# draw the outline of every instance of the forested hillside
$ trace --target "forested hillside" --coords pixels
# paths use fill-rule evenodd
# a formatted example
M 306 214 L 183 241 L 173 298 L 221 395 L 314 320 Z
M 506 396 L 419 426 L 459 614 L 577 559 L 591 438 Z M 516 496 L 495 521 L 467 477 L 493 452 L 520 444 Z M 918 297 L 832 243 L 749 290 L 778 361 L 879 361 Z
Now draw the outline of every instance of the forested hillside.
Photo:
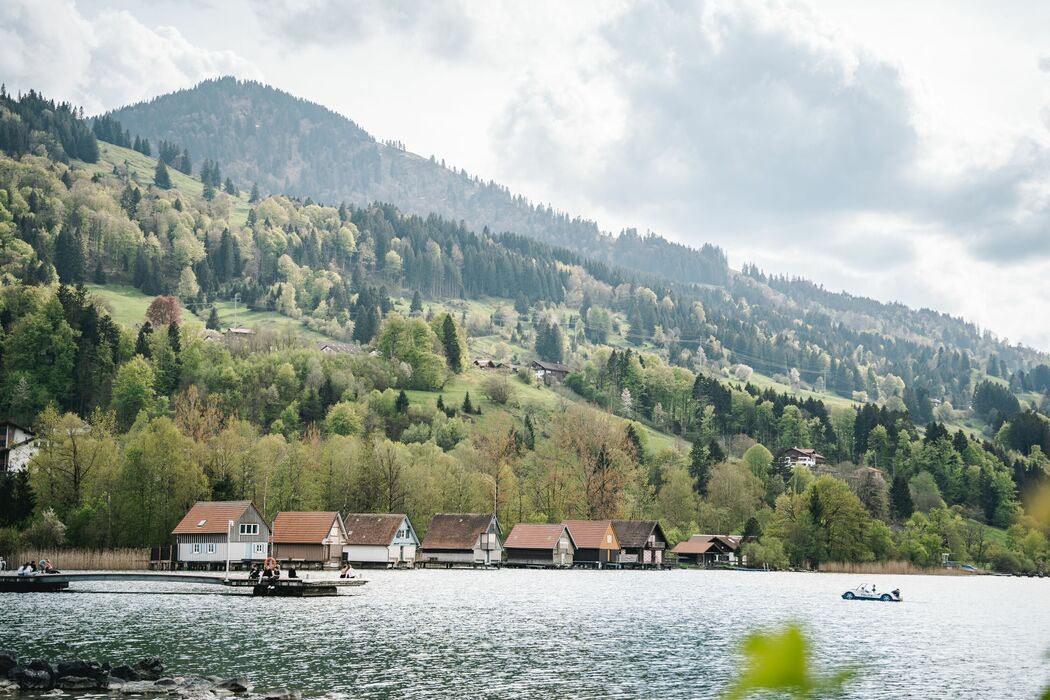
M 119 122 L 98 120 L 89 132 L 77 114 L 32 96 L 0 99 L 0 119 L 14 135 L 0 156 L 0 387 L 0 412 L 37 429 L 44 445 L 26 475 L 0 478 L 0 548 L 62 541 L 87 546 L 158 544 L 195 498 L 254 498 L 268 515 L 287 509 L 408 512 L 422 526 L 433 512 L 497 509 L 504 524 L 567 518 L 657 517 L 678 537 L 700 531 L 754 534 L 753 561 L 778 566 L 897 558 L 934 566 L 942 554 L 1007 570 L 1045 568 L 1050 551 L 1031 499 L 1048 482 L 1050 423 L 1037 410 L 1050 390 L 1050 368 L 984 339 L 974 349 L 855 327 L 837 320 L 834 309 L 797 307 L 756 271 L 734 277 L 727 288 L 667 282 L 523 236 L 476 231 L 438 215 L 416 216 L 391 205 L 341 203 L 260 193 L 232 177 L 228 163 L 170 138 L 158 143 Z M 327 338 L 358 342 L 344 352 L 324 353 L 301 333 L 226 334 L 219 307 L 233 300 L 255 312 L 279 315 Z M 563 387 L 545 387 L 531 371 L 475 370 L 470 359 L 483 354 L 520 366 L 537 357 L 571 366 Z M 106 304 L 115 285 L 138 290 L 144 311 L 129 323 L 117 323 Z M 780 456 L 791 447 L 815 448 L 828 458 L 820 472 L 788 467 Z M 78 134 L 75 153 L 96 154 L 95 162 L 56 147 L 67 132 Z

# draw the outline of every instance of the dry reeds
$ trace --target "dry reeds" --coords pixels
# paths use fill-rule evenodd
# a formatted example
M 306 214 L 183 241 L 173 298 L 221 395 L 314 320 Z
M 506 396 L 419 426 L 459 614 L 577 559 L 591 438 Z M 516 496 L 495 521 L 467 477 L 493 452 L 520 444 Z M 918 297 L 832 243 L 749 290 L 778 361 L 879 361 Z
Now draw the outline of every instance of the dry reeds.
M 970 572 L 965 572 L 955 568 L 935 567 L 919 567 L 906 560 L 894 560 L 896 561 L 873 562 L 829 562 L 823 563 L 818 566 L 819 571 L 833 573 L 866 574 L 908 575 L 970 575 Z
M 54 567 L 62 571 L 85 570 L 140 570 L 148 568 L 150 555 L 149 550 L 144 548 L 123 548 L 102 550 L 82 549 L 25 549 L 13 553 L 7 560 L 8 569 L 17 568 L 27 561 L 38 562 L 42 559 L 49 559 Z

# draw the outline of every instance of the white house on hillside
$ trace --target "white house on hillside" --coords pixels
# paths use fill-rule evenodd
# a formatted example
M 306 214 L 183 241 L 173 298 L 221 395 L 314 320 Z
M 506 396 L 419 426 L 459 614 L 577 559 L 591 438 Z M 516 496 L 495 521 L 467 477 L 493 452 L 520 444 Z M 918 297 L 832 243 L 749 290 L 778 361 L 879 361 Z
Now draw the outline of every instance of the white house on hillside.
M 25 471 L 29 461 L 38 453 L 38 445 L 35 434 L 29 429 L 9 420 L 0 422 L 0 473 Z

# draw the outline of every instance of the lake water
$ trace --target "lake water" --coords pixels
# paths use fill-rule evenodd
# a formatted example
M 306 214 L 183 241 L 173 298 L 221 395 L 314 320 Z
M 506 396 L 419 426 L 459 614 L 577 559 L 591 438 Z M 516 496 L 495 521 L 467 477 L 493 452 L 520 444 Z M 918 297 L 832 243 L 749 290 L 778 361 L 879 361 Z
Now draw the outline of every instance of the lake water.
M 247 674 L 258 687 L 291 686 L 313 697 L 563 697 L 693 698 L 716 696 L 739 666 L 738 642 L 750 631 L 797 620 L 809 633 L 818 663 L 824 670 L 855 666 L 861 672 L 849 687 L 848 697 L 937 698 L 1037 698 L 1050 679 L 1050 580 L 982 577 L 868 576 L 881 590 L 900 586 L 906 602 L 899 604 L 842 601 L 838 596 L 863 578 L 852 575 L 691 571 L 642 572 L 590 571 L 367 571 L 368 585 L 329 599 L 260 599 L 214 592 L 216 588 L 142 583 L 102 584 L 74 583 L 69 593 L 0 595 L 0 645 L 25 655 L 129 661 L 148 655 L 160 656 L 172 672 L 220 675 Z M 106 594 L 106 585 L 140 593 Z

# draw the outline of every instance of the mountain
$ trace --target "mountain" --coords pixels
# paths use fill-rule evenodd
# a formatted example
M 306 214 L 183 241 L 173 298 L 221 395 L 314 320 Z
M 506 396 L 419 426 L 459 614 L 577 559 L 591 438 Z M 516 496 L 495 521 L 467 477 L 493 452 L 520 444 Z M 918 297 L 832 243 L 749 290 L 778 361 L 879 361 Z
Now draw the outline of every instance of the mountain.
M 401 210 L 422 216 L 433 214 L 460 221 L 473 230 L 510 231 L 565 247 L 596 260 L 662 276 L 676 282 L 724 284 L 729 277 L 723 251 L 710 245 L 695 250 L 652 235 L 642 236 L 632 230 L 618 237 L 601 233 L 595 223 L 531 203 L 502 186 L 444 165 L 444 161 L 413 154 L 397 144 L 379 142 L 354 122 L 326 108 L 259 83 L 225 77 L 109 113 L 132 133 L 157 141 L 171 141 L 189 149 L 194 157 L 220 161 L 225 171 L 244 189 L 257 182 L 263 192 L 287 194 L 329 203 L 347 202 L 361 206 L 376 201 L 395 203 Z

